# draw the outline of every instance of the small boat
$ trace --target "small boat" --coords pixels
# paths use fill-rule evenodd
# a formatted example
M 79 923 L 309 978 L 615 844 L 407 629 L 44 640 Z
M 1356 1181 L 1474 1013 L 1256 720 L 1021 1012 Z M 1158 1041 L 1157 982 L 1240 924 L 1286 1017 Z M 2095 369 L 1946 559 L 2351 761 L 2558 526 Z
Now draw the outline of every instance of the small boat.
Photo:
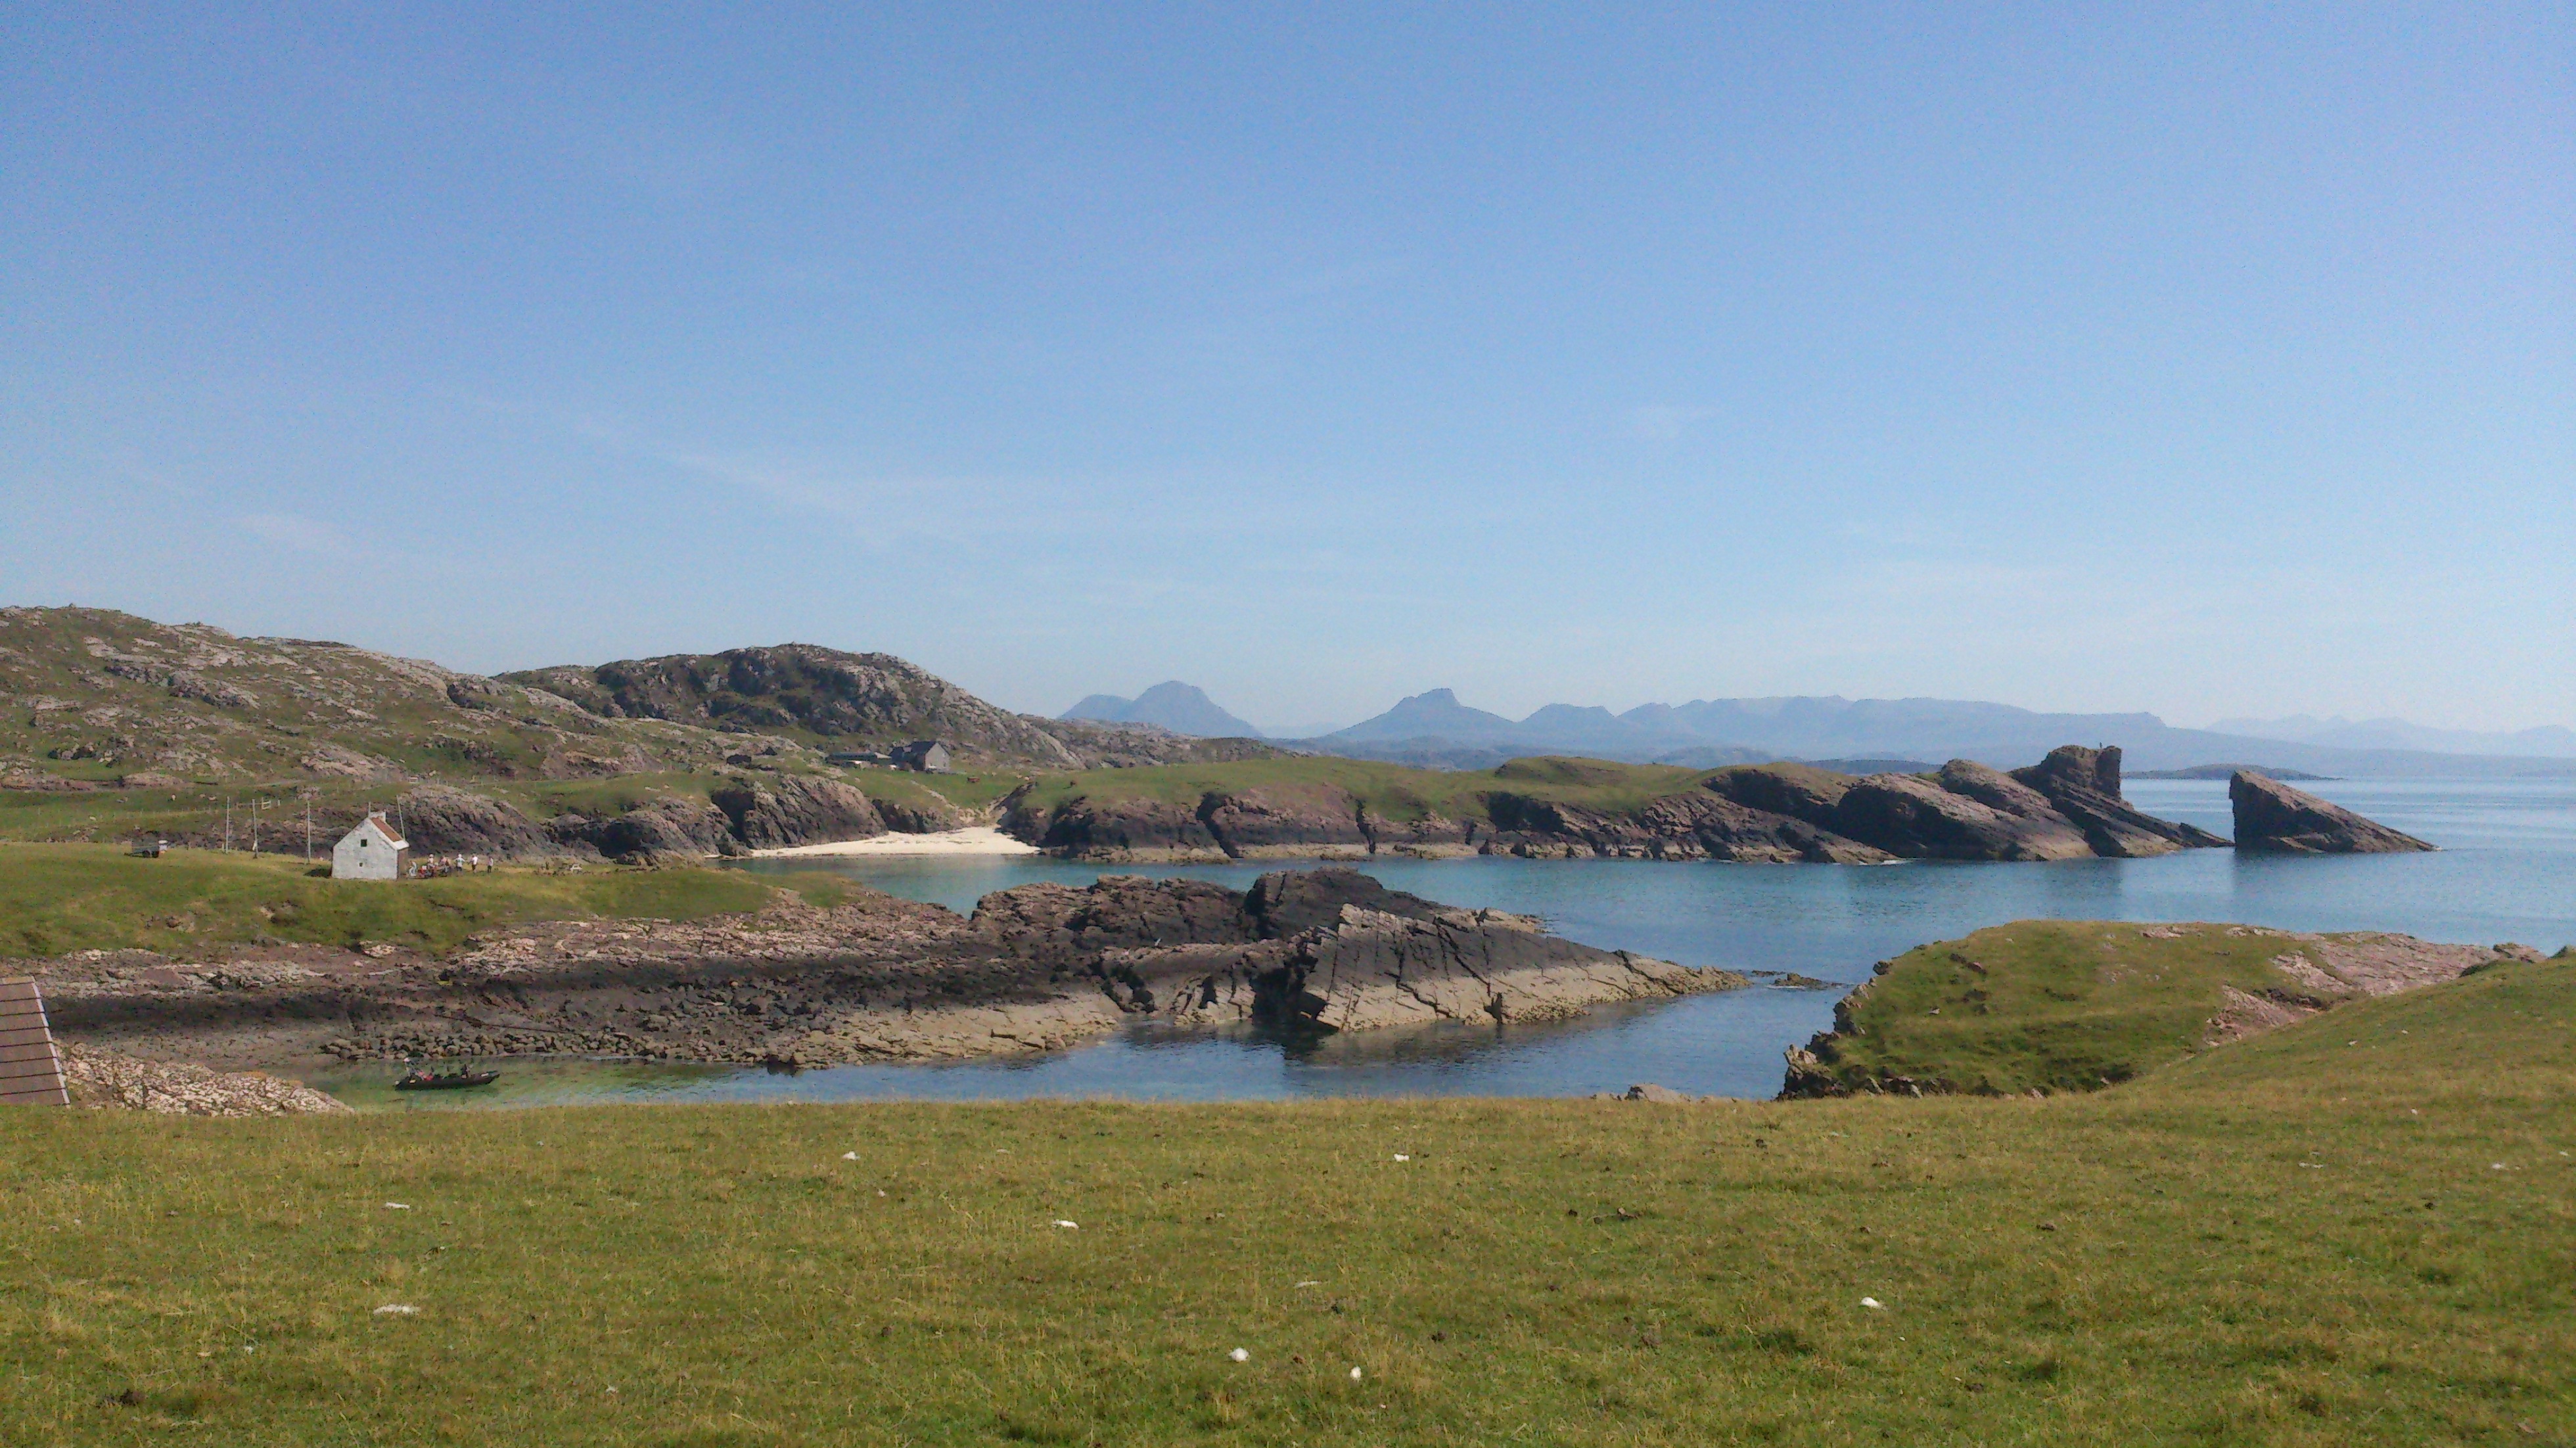
M 496 1070 L 475 1071 L 464 1069 L 442 1073 L 433 1073 L 425 1069 L 416 1069 L 395 1080 L 394 1090 L 436 1090 L 469 1088 L 489 1085 L 496 1081 L 500 1073 Z

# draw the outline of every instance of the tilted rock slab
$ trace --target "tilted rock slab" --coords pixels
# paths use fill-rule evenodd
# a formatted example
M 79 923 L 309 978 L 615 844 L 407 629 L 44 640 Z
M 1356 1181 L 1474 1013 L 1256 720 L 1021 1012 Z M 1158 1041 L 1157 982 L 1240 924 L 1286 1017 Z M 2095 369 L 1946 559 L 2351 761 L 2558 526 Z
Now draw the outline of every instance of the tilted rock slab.
M 1500 1024 L 1566 1019 L 1608 1003 L 1656 999 L 1743 988 L 1751 982 L 1732 972 L 1687 967 L 1626 952 L 1602 951 L 1547 934 L 1538 920 L 1496 911 L 1440 911 L 1426 920 L 1346 905 L 1336 926 L 1298 938 L 1280 962 L 1251 980 L 1256 1013 L 1280 1022 L 1341 1032 L 1450 1021 Z
M 2311 854 L 2381 853 L 2432 851 L 2438 847 L 2249 770 L 2238 770 L 2231 779 L 2229 789 L 2239 850 L 2257 852 Z

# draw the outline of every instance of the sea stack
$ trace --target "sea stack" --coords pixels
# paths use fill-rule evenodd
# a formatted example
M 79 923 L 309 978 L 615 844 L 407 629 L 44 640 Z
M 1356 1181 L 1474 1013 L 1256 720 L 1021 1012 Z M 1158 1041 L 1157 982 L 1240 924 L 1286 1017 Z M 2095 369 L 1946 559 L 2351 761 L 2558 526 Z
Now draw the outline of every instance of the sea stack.
M 2250 770 L 2239 770 L 2232 777 L 2229 790 L 2235 825 L 2236 847 L 2241 851 L 2308 854 L 2391 853 L 2436 850 L 2436 846 L 2394 830 Z

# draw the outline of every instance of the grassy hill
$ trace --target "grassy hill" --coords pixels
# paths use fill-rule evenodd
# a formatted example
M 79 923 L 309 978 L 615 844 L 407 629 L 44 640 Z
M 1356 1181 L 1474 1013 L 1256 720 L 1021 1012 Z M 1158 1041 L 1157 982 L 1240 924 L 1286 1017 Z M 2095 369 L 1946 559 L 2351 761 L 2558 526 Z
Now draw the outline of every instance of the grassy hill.
M 1445 1101 L 1182 1107 L 1092 1105 L 625 1108 L 213 1122 L 33 1109 L 0 1113 L 2 1441 L 442 1444 L 1169 1443 L 2405 1444 L 2571 1442 L 2576 1424 L 2576 964 L 2502 965 L 2448 986 L 2364 1002 L 2088 1096 L 1695 1104 Z

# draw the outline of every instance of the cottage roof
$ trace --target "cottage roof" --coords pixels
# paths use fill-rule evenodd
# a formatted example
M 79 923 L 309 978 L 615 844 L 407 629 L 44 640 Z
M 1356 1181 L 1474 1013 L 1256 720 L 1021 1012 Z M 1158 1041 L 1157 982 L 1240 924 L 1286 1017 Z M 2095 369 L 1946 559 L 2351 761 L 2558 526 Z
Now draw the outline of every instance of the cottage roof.
M 396 833 L 386 816 L 380 813 L 371 813 L 348 833 L 353 836 L 371 824 L 386 838 L 392 848 L 399 850 L 409 849 L 408 841 Z

